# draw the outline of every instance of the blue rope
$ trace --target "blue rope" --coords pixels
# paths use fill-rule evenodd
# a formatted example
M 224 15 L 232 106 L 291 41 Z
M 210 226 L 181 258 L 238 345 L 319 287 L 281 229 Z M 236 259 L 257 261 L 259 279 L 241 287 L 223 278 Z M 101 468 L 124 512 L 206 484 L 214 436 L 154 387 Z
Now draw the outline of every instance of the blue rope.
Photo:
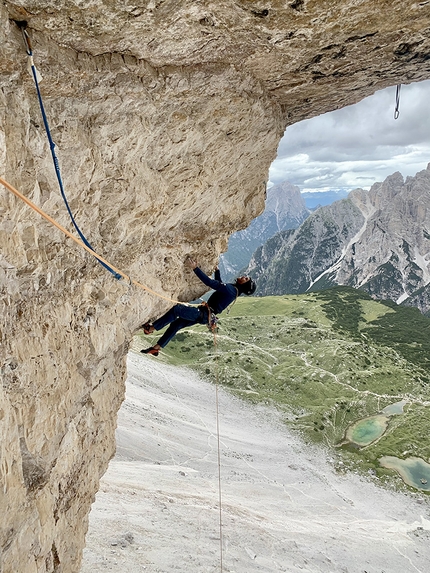
M 64 189 L 58 159 L 55 152 L 55 144 L 52 138 L 40 90 L 35 65 L 31 59 L 31 69 L 37 93 L 40 108 L 46 133 L 48 138 L 50 148 L 56 174 L 61 194 L 72 222 L 81 239 L 87 247 L 94 251 L 93 248 L 84 235 L 76 222 L 68 202 Z M 23 28 L 22 30 L 23 35 L 26 46 L 27 55 L 32 58 L 32 53 L 27 32 Z M 120 274 L 116 273 L 112 268 L 98 259 L 96 260 L 107 270 L 112 273 L 114 277 L 118 280 L 122 278 Z

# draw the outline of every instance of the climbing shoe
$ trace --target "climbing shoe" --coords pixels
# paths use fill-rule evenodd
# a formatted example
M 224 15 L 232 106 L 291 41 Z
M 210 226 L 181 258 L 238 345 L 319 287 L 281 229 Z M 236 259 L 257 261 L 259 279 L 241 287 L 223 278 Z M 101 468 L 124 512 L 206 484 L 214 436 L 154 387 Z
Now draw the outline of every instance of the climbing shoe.
M 150 322 L 146 322 L 146 323 L 141 326 L 143 327 L 141 327 L 146 335 L 148 334 L 152 334 L 154 331 L 154 327 Z
M 149 347 L 151 348 L 143 349 L 139 352 L 146 354 L 149 354 L 154 356 L 158 356 L 159 353 L 159 349 L 157 349 L 154 347 Z

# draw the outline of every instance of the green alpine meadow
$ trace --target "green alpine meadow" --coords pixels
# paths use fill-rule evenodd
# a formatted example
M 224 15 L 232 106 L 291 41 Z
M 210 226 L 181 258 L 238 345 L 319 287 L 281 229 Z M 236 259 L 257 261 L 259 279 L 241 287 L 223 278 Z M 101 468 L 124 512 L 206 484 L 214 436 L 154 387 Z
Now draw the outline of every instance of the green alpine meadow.
M 285 423 L 302 435 L 307 442 L 316 442 L 331 450 L 342 467 L 373 475 L 383 482 L 405 487 L 397 471 L 382 467 L 381 459 L 387 456 L 401 460 L 420 458 L 427 467 L 430 455 L 430 321 L 415 308 L 398 306 L 390 301 L 377 302 L 364 292 L 347 287 L 336 287 L 324 291 L 295 295 L 259 297 L 238 299 L 229 313 L 221 316 L 216 337 L 204 326 L 196 326 L 180 332 L 155 360 L 192 368 L 211 381 L 216 381 L 237 396 L 249 401 L 274 406 L 281 412 Z M 418 489 L 427 490 L 427 476 L 419 474 L 416 479 Z M 148 344 L 148 337 L 141 336 L 142 345 Z

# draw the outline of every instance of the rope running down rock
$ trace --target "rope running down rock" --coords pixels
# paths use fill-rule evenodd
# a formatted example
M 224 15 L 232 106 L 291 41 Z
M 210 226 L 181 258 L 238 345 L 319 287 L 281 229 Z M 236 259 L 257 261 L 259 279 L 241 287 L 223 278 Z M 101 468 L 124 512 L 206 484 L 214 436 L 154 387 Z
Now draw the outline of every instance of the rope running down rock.
M 6 181 L 0 177 L 0 183 L 13 194 L 24 202 L 47 221 L 53 225 L 77 244 L 91 254 L 99 261 L 105 265 L 109 266 L 114 272 L 131 285 L 132 284 L 155 296 L 176 304 L 188 304 L 168 297 L 156 292 L 149 287 L 133 279 L 128 275 L 110 263 L 82 241 L 76 237 L 51 217 Z

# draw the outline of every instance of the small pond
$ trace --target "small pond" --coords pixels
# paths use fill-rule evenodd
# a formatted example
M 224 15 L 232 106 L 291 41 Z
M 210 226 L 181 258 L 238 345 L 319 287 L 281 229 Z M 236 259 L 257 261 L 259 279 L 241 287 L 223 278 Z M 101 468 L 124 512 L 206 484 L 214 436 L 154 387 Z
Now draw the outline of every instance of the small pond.
M 385 432 L 388 426 L 390 416 L 394 415 L 403 414 L 405 405 L 407 404 L 407 401 L 402 401 L 391 404 L 385 407 L 380 414 L 367 417 L 352 424 L 349 427 L 346 431 L 345 438 L 347 443 L 360 447 L 368 446 L 380 438 Z
M 376 415 L 361 420 L 355 423 L 348 428 L 346 432 L 346 438 L 348 441 L 361 447 L 368 445 L 380 438 L 385 432 L 388 426 L 389 417 L 382 415 Z
M 382 414 L 388 415 L 403 414 L 404 412 L 404 406 L 409 402 L 405 401 L 400 401 L 393 404 L 391 404 L 387 406 L 382 410 Z
M 426 491 L 430 491 L 430 465 L 420 458 L 415 457 L 411 457 L 404 460 L 393 456 L 384 456 L 379 460 L 382 467 L 395 470 L 398 472 L 405 483 L 415 488 Z

